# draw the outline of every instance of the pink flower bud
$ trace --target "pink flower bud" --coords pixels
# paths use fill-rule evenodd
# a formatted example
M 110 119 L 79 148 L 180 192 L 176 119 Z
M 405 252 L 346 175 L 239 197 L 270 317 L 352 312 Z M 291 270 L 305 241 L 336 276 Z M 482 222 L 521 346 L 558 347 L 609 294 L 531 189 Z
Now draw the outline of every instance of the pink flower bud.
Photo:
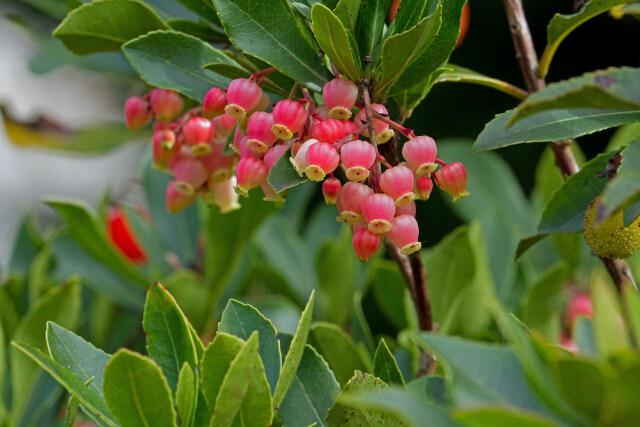
M 429 176 L 424 176 L 416 179 L 415 182 L 414 192 L 417 199 L 422 200 L 428 200 L 432 191 L 433 187 L 433 182 Z
M 365 179 L 369 176 L 369 170 L 374 164 L 376 157 L 375 149 L 370 143 L 359 140 L 355 140 L 349 142 L 342 146 L 340 153 L 340 158 L 346 169 L 346 176 L 351 181 L 361 181 Z
M 320 181 L 324 180 L 325 176 L 335 170 L 339 164 L 340 156 L 334 147 L 330 144 L 322 142 L 319 142 L 309 147 L 306 154 L 306 160 L 307 166 L 305 169 L 305 173 L 308 178 L 314 181 Z
M 396 216 L 405 215 L 409 215 L 415 217 L 416 215 L 416 206 L 415 202 L 411 202 L 409 205 L 403 206 L 397 206 L 396 209 Z
M 249 148 L 248 143 L 248 136 L 242 136 L 238 145 L 238 154 L 241 159 L 246 157 L 250 157 L 260 159 L 263 157 L 264 153 L 259 153 L 254 151 Z
M 170 168 L 175 177 L 174 184 L 175 190 L 186 196 L 192 196 L 204 184 L 208 176 L 207 170 L 199 158 L 194 156 L 190 151 L 183 149 L 178 155 L 171 160 L 170 164 Z
M 415 218 L 409 215 L 401 215 L 394 218 L 391 222 L 392 229 L 385 236 L 395 245 L 400 248 L 403 255 L 409 255 L 421 249 L 421 244 L 418 240 L 419 236 L 419 227 Z
M 186 122 L 182 128 L 182 135 L 185 142 L 197 156 L 203 156 L 211 152 L 211 147 L 210 145 L 215 135 L 215 128 L 211 120 L 209 120 L 203 117 L 193 117 Z
M 345 127 L 341 121 L 332 119 L 327 119 L 319 123 L 313 130 L 313 137 L 319 140 L 317 141 L 333 144 L 344 137 L 348 135 L 349 131 Z
M 381 239 L 380 235 L 373 233 L 366 228 L 355 225 L 354 228 L 354 232 L 352 240 L 352 244 L 357 258 L 363 261 L 368 261 L 378 250 L 381 244 Z
M 265 154 L 263 160 L 268 170 L 270 171 L 278 160 L 284 155 L 288 148 L 285 144 L 279 144 L 271 147 Z
M 427 136 L 418 136 L 418 137 L 411 139 L 405 143 L 402 149 L 402 154 L 404 158 L 411 166 L 415 170 L 416 176 L 420 177 L 425 176 L 433 172 L 437 169 L 437 165 L 435 161 L 437 154 L 437 149 L 435 141 L 431 138 Z
M 203 116 L 209 119 L 222 115 L 224 112 L 227 104 L 226 97 L 226 93 L 222 89 L 213 87 L 215 88 L 210 89 L 205 96 L 202 108 Z
M 301 177 L 307 166 L 307 161 L 306 156 L 308 149 L 314 144 L 319 142 L 315 139 L 309 139 L 303 143 L 297 150 L 294 156 L 289 160 Z
M 236 119 L 226 113 L 216 117 L 212 120 L 214 124 L 216 134 L 222 137 L 227 137 L 230 133 L 236 123 Z
M 393 198 L 397 206 L 404 206 L 410 204 L 415 198 L 415 194 L 413 193 L 414 177 L 410 169 L 404 166 L 395 166 L 382 173 L 380 177 L 380 187 L 384 193 Z
M 447 165 L 435 172 L 434 177 L 437 185 L 443 190 L 452 196 L 454 202 L 471 194 L 466 190 L 467 176 L 466 170 L 463 164 L 459 162 L 455 162 Z
M 174 214 L 178 213 L 186 208 L 194 202 L 197 196 L 196 193 L 190 195 L 186 195 L 182 193 L 177 191 L 175 187 L 175 181 L 171 181 L 167 186 L 166 191 L 166 207 L 169 212 Z
M 153 115 L 148 102 L 140 97 L 135 96 L 127 99 L 124 108 L 125 122 L 127 127 L 131 130 L 137 130 L 141 128 L 151 121 Z
M 280 195 L 280 194 L 276 192 L 270 184 L 266 181 L 260 185 L 264 195 L 263 199 L 264 201 L 273 202 L 282 202 L 286 200 Z
M 221 213 L 227 213 L 240 208 L 241 207 L 238 201 L 238 196 L 234 190 L 235 179 L 233 177 L 223 181 L 218 181 L 210 180 L 206 183 L 211 197 L 211 202 L 219 207 Z
M 170 160 L 179 153 L 182 144 L 176 137 L 175 133 L 170 130 L 160 130 L 153 133 L 152 146 L 154 162 L 154 166 L 160 169 L 166 168 Z
M 179 93 L 171 90 L 157 88 L 151 91 L 150 94 L 150 102 L 151 108 L 156 117 L 157 120 L 164 121 L 172 121 L 180 114 L 183 108 L 183 101 Z
M 376 135 L 376 143 L 379 145 L 388 141 L 393 135 L 393 131 L 388 124 L 378 119 L 374 118 L 373 120 L 374 128 Z M 355 116 L 354 121 L 357 127 L 361 127 L 363 123 L 367 121 L 365 109 L 361 109 Z M 383 116 L 389 115 L 386 108 L 383 104 L 372 104 L 372 110 Z M 367 138 L 369 137 L 368 128 L 361 132 L 361 135 Z
M 266 167 L 262 160 L 249 157 L 245 157 L 240 160 L 236 166 L 236 171 L 237 185 L 235 189 L 237 193 L 245 197 L 248 197 L 248 192 L 252 189 L 259 186 L 266 181 L 268 174 L 267 168 Z
M 236 157 L 235 155 L 223 155 L 224 145 L 220 144 L 212 144 L 212 152 L 200 158 L 202 162 L 209 173 L 209 181 L 213 181 L 217 182 L 221 181 L 225 181 L 231 178 Z
M 372 194 L 364 199 L 361 206 L 362 214 L 364 218 L 367 222 L 369 231 L 378 234 L 384 234 L 391 230 L 391 221 L 394 217 L 396 213 L 396 206 L 392 198 L 384 194 Z
M 374 192 L 370 187 L 363 184 L 352 182 L 347 182 L 342 188 L 338 197 L 336 204 L 341 217 L 345 223 L 352 224 L 364 222 L 361 207 L 363 200 Z
M 589 318 L 593 318 L 593 306 L 589 295 L 585 294 L 579 294 L 572 298 L 567 307 L 565 315 L 565 320 L 567 325 L 569 329 L 572 329 L 576 318 L 579 316 L 583 316 Z
M 336 202 L 342 186 L 340 181 L 336 178 L 327 178 L 322 185 L 322 190 L 325 201 L 325 203 L 329 205 L 336 204 Z
M 358 94 L 358 87 L 348 79 L 335 78 L 324 85 L 322 93 L 323 100 L 329 109 L 329 117 L 333 119 L 344 120 L 348 120 L 351 116 L 351 109 L 355 104 Z
M 285 140 L 291 139 L 293 135 L 302 129 L 307 120 L 307 112 L 303 106 L 298 102 L 290 100 L 282 100 L 277 103 L 273 110 L 273 115 L 274 123 L 272 130 L 275 136 L 280 139 Z
M 248 79 L 241 78 L 231 81 L 227 89 L 227 96 L 226 94 L 227 105 L 225 108 L 225 112 L 238 120 L 243 119 L 248 112 L 258 105 L 262 97 L 262 90 L 256 83 Z
M 258 153 L 264 153 L 277 141 L 277 137 L 274 134 L 271 129 L 274 123 L 272 114 L 264 112 L 255 112 L 248 118 L 247 133 L 248 139 L 247 144 L 250 149 Z

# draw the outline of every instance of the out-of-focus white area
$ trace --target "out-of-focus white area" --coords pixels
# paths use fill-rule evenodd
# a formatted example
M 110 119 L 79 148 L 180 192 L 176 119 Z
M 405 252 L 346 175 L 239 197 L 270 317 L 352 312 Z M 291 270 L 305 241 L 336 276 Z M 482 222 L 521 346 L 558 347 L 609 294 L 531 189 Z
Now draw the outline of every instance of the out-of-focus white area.
M 129 144 L 108 154 L 97 156 L 82 156 L 29 147 L 18 147 L 9 142 L 3 126 L 0 130 L 0 267 L 6 266 L 21 215 L 28 208 L 34 208 L 38 217 L 46 221 L 54 219 L 52 211 L 40 202 L 43 195 L 51 194 L 78 197 L 93 203 L 106 187 L 138 176 L 142 144 Z M 8 107 L 9 113 L 21 120 L 34 120 L 40 113 L 70 129 L 87 123 L 109 120 L 122 120 L 122 105 L 111 82 L 101 76 L 71 67 L 63 67 L 43 76 L 35 76 L 28 71 L 27 62 L 35 48 L 18 33 L 10 23 L 0 16 L 0 103 Z M 0 15 L 5 13 L 0 6 Z

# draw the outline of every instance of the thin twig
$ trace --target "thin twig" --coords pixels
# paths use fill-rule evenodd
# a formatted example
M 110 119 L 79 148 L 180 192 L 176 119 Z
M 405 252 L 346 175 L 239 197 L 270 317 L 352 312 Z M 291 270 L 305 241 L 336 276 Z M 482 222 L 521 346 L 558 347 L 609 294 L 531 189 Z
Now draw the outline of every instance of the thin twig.
M 370 143 L 372 144 L 375 150 L 376 156 L 379 154 L 377 144 L 374 124 L 373 121 L 373 110 L 371 106 L 370 93 L 370 81 L 367 79 L 362 79 L 362 95 L 364 103 L 369 134 Z M 374 185 L 375 191 L 379 190 L 379 180 L 381 172 L 380 164 L 377 160 L 374 165 L 373 173 L 371 178 Z
M 539 63 L 522 5 L 521 0 L 503 0 L 504 7 L 506 12 L 517 58 L 526 84 L 530 92 L 535 92 L 546 87 L 544 79 L 538 76 Z M 555 155 L 555 162 L 565 179 L 576 173 L 580 170 L 570 147 L 572 140 L 553 142 L 549 144 Z M 633 282 L 628 265 L 624 260 L 609 260 L 601 258 L 613 280 L 616 286 L 620 290 Z

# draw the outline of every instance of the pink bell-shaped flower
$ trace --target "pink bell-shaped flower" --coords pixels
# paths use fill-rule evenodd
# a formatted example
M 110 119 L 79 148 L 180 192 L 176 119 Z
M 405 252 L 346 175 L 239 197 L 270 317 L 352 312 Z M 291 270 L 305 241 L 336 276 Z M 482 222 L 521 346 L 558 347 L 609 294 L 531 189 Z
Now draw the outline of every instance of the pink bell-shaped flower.
M 342 187 L 341 182 L 336 178 L 328 178 L 323 181 L 322 187 L 322 191 L 326 204 L 331 205 L 336 204 L 337 199 Z
M 282 144 L 278 144 L 271 147 L 265 154 L 263 158 L 265 165 L 269 171 L 272 169 L 275 164 L 284 154 L 288 149 L 287 145 Z
M 363 223 L 365 218 L 362 215 L 361 205 L 365 198 L 374 193 L 373 190 L 369 187 L 363 184 L 352 182 L 348 182 L 342 187 L 336 203 L 342 221 L 348 224 Z
M 437 154 L 437 149 L 435 141 L 431 138 L 427 136 L 418 136 L 406 142 L 402 149 L 402 154 L 404 158 L 411 166 L 415 171 L 416 177 L 422 177 L 434 172 L 437 168 L 437 164 L 435 161 Z
M 350 132 L 346 128 L 341 121 L 333 119 L 322 120 L 319 124 L 317 124 L 313 130 L 313 137 L 319 140 L 317 141 L 333 144 L 347 135 Z
M 435 172 L 434 177 L 437 185 L 443 190 L 452 196 L 454 202 L 471 194 L 466 190 L 467 180 L 467 175 L 466 170 L 463 164 L 459 162 L 454 162 L 447 165 Z
M 149 103 L 140 97 L 134 96 L 127 99 L 124 108 L 125 122 L 127 127 L 131 130 L 137 130 L 143 127 L 150 122 L 153 116 Z
M 370 231 L 377 234 L 383 234 L 390 231 L 392 226 L 391 223 L 396 213 L 396 206 L 394 200 L 385 194 L 375 194 L 372 194 L 363 200 L 361 207 L 362 214 L 368 225 L 369 232 Z
M 206 95 L 203 102 L 202 111 L 203 116 L 209 119 L 222 115 L 225 111 L 225 108 L 227 104 L 226 97 L 226 93 L 222 89 L 214 87 L 208 91 Z
M 277 103 L 273 110 L 274 125 L 272 127 L 272 131 L 278 139 L 286 140 L 290 139 L 303 128 L 307 120 L 307 112 L 303 106 L 298 102 L 291 100 L 282 100 Z
M 314 181 L 320 181 L 324 180 L 325 176 L 335 170 L 339 163 L 340 157 L 337 151 L 331 144 L 319 142 L 309 147 L 306 154 L 306 160 L 307 166 L 305 169 L 305 173 L 308 178 Z
M 379 119 L 375 118 L 373 120 L 375 135 L 376 133 L 376 143 L 379 145 L 385 143 L 393 136 L 394 132 L 387 123 Z M 366 112 L 364 108 L 355 115 L 354 121 L 357 127 L 359 127 L 367 121 Z M 386 107 L 381 104 L 372 104 L 372 110 L 381 115 L 388 115 Z M 368 128 L 361 132 L 361 135 L 367 138 L 369 137 L 369 133 Z
M 415 199 L 415 195 L 413 191 L 414 183 L 414 177 L 412 171 L 406 166 L 399 165 L 391 168 L 382 173 L 380 177 L 380 187 L 384 193 L 393 198 L 397 206 L 402 206 L 410 204 Z
M 201 117 L 191 117 L 183 126 L 181 131 L 185 144 L 189 146 L 196 156 L 203 156 L 211 152 L 212 149 L 211 144 L 215 134 L 215 128 L 211 120 Z
M 409 215 L 415 217 L 416 215 L 416 206 L 415 202 L 411 202 L 411 203 L 405 206 L 397 206 L 396 209 L 396 216 L 405 215 Z
M 401 215 L 394 218 L 391 222 L 392 229 L 385 236 L 395 245 L 400 248 L 403 255 L 409 255 L 421 249 L 421 244 L 418 240 L 419 236 L 419 227 L 415 217 L 408 215 Z
M 294 156 L 290 158 L 290 161 L 300 176 L 302 176 L 304 172 L 308 165 L 306 156 L 307 152 L 310 147 L 319 141 L 315 139 L 308 139 L 298 148 Z
M 329 109 L 329 117 L 333 119 L 344 120 L 348 120 L 351 116 L 351 108 L 353 108 L 357 99 L 358 93 L 358 87 L 350 80 L 339 78 L 328 81 L 323 88 L 322 95 L 324 103 Z
M 183 147 L 179 154 L 171 159 L 170 164 L 170 169 L 173 173 L 175 178 L 174 183 L 174 189 L 185 196 L 190 196 L 196 193 L 199 188 L 205 183 L 209 174 L 202 161 L 188 150 Z
M 368 261 L 378 250 L 381 244 L 381 238 L 379 234 L 375 234 L 365 227 L 359 224 L 354 224 L 354 233 L 352 239 L 352 244 L 357 258 L 363 261 Z
M 416 179 L 415 182 L 414 192 L 417 199 L 422 200 L 428 200 L 432 191 L 433 187 L 433 182 L 429 176 L 424 176 Z
M 359 140 L 355 140 L 347 143 L 340 148 L 340 157 L 343 164 L 346 169 L 346 175 L 349 180 L 358 182 L 366 179 L 369 175 L 369 171 L 375 162 L 376 156 L 375 148 L 370 143 Z
M 231 81 L 227 89 L 226 97 L 227 103 L 225 110 L 226 113 L 238 120 L 243 120 L 248 112 L 258 105 L 262 97 L 262 90 L 256 83 L 249 79 L 240 78 Z
M 219 207 L 221 213 L 227 213 L 238 209 L 241 207 L 238 201 L 238 194 L 234 191 L 235 181 L 235 177 L 230 178 L 222 181 L 208 180 L 207 185 L 209 192 L 211 204 L 212 203 Z
M 264 112 L 255 112 L 249 117 L 247 127 L 247 135 L 248 139 L 247 144 L 250 149 L 258 153 L 264 153 L 277 141 L 277 137 L 274 134 L 271 129 L 274 123 L 272 114 Z
M 182 144 L 173 131 L 169 130 L 159 130 L 154 132 L 152 140 L 152 147 L 154 163 L 154 166 L 159 169 L 164 169 L 167 167 L 170 160 L 179 153 Z
M 182 193 L 177 191 L 175 187 L 175 181 L 171 181 L 167 186 L 165 195 L 166 199 L 166 208 L 169 212 L 174 214 L 178 213 L 183 210 L 189 206 L 196 200 L 197 194 L 186 195 Z
M 245 157 L 240 160 L 236 166 L 236 171 L 237 185 L 235 189 L 238 194 L 248 198 L 248 192 L 252 189 L 259 186 L 266 181 L 268 174 L 267 168 L 262 160 L 249 157 Z
M 236 119 L 229 115 L 225 113 L 212 119 L 215 129 L 216 134 L 223 138 L 227 137 L 233 129 L 236 124 Z
M 150 94 L 150 105 L 152 110 L 155 115 L 157 120 L 170 122 L 176 118 L 181 112 L 183 108 L 183 100 L 179 93 L 172 90 L 158 88 L 151 91 Z
M 223 155 L 224 145 L 220 144 L 212 144 L 212 151 L 207 155 L 201 157 L 201 160 L 209 173 L 209 180 L 217 182 L 229 180 L 233 173 L 233 168 L 237 157 L 234 155 Z

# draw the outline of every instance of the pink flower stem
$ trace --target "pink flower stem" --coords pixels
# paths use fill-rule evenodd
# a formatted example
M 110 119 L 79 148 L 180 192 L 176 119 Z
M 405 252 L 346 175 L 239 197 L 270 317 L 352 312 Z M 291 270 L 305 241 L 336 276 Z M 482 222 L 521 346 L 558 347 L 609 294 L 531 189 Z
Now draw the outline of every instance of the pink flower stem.
M 374 111 L 373 116 L 377 119 L 382 121 L 388 124 L 393 128 L 401 133 L 408 138 L 416 138 L 413 130 L 402 126 L 399 124 L 391 120 L 386 116 L 378 113 Z
M 273 73 L 279 71 L 274 67 L 271 67 L 264 69 L 252 74 L 251 73 L 250 80 L 254 81 L 258 79 L 262 79 L 267 76 Z M 260 80 L 259 84 L 263 81 L 261 80 Z

